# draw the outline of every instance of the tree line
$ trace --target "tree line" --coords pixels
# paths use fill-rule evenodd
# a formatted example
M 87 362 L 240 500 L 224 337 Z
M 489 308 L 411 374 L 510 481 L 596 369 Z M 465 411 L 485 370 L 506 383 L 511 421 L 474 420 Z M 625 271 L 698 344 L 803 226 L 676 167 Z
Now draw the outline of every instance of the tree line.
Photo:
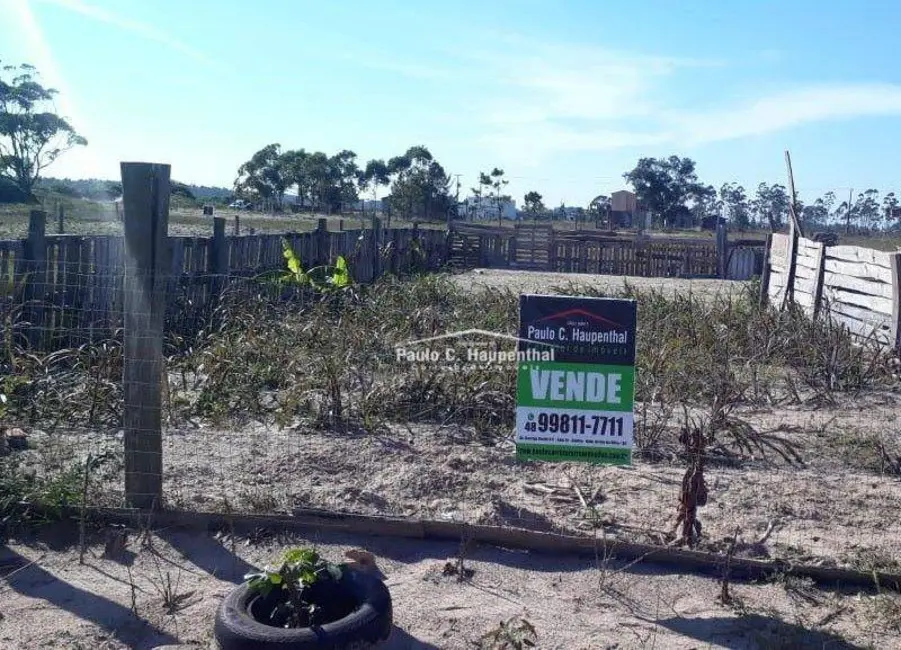
M 380 187 L 390 187 L 389 203 L 393 211 L 407 218 L 444 218 L 453 205 L 450 190 L 450 176 L 425 146 L 412 146 L 404 153 L 388 159 L 372 159 L 362 165 L 355 152 L 346 149 L 330 155 L 323 152 L 300 149 L 282 150 L 280 143 L 266 145 L 239 167 L 235 187 L 238 196 L 273 209 L 283 209 L 285 193 L 292 188 L 296 193 L 296 203 L 315 211 L 336 213 L 370 193 L 374 200 Z
M 672 227 L 696 225 L 706 216 L 722 215 L 737 228 L 762 227 L 777 230 L 787 223 L 792 202 L 789 190 L 782 184 L 761 182 L 752 191 L 737 182 L 726 182 L 718 188 L 700 181 L 697 175 L 695 162 L 688 157 L 671 156 L 667 158 L 641 158 L 633 169 L 622 176 L 634 189 L 638 199 L 652 214 L 657 225 Z M 877 189 L 870 188 L 843 199 L 831 190 L 807 203 L 796 195 L 794 209 L 801 223 L 813 227 L 823 227 L 840 225 L 870 230 L 898 227 L 901 223 L 898 200 L 893 191 L 881 196 Z

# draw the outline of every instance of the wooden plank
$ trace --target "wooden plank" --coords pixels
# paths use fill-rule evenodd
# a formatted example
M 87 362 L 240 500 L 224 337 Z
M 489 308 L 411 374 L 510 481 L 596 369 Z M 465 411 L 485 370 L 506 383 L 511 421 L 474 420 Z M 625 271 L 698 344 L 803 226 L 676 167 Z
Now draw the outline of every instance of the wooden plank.
M 889 343 L 897 353 L 901 348 L 901 253 L 896 253 L 891 255 L 890 259 L 892 268 L 893 279 L 892 286 L 892 306 L 890 334 L 890 339 Z
M 767 235 L 767 242 L 764 251 L 763 269 L 762 274 L 759 300 L 759 304 L 762 306 L 766 305 L 769 299 L 769 287 L 771 279 L 770 259 L 772 244 L 772 234 Z
M 837 313 L 875 326 L 886 327 L 891 327 L 891 315 L 884 314 L 872 311 L 866 308 L 862 308 L 835 300 L 827 302 L 831 313 Z
M 877 326 L 871 323 L 862 322 L 858 320 L 844 315 L 840 313 L 830 312 L 829 316 L 832 321 L 845 327 L 854 335 L 863 339 L 873 340 L 885 345 L 890 345 L 891 337 L 891 332 L 887 327 Z
M 823 294 L 829 301 L 839 301 L 846 304 L 851 305 L 889 316 L 893 314 L 893 300 L 889 298 L 880 297 L 847 291 L 838 287 L 829 287 L 823 289 Z
M 827 254 L 828 258 L 852 263 L 861 263 L 880 266 L 891 271 L 891 254 L 881 251 L 855 246 L 831 246 L 827 248 Z
M 848 262 L 839 260 L 830 256 L 831 247 L 826 248 L 825 272 L 832 273 L 859 278 L 867 278 L 884 282 L 888 284 L 892 284 L 892 273 L 891 269 L 875 264 L 864 262 Z
M 836 273 L 826 270 L 824 274 L 824 286 L 829 287 L 835 287 L 868 295 L 892 299 L 894 285 L 880 281 L 853 277 Z
M 814 279 L 817 275 L 817 269 L 806 266 L 802 266 L 799 264 L 796 268 L 796 280 L 805 279 Z
M 787 269 L 788 265 L 789 247 L 790 240 L 787 235 L 780 233 L 771 233 L 770 256 L 770 263 L 773 268 Z

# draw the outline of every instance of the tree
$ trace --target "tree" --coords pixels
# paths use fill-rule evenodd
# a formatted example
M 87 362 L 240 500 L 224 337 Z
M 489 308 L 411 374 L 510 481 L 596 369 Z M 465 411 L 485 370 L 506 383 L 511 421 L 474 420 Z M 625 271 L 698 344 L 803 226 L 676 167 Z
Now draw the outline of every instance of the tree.
M 264 202 L 267 208 L 272 207 L 280 208 L 283 196 L 289 184 L 284 162 L 281 156 L 281 149 L 280 144 L 274 143 L 266 146 L 258 151 L 246 162 L 239 167 L 235 187 L 236 193 L 251 200 Z
M 11 180 L 21 192 L 31 197 L 32 191 L 42 172 L 65 152 L 77 146 L 86 146 L 87 140 L 78 134 L 68 122 L 51 110 L 53 98 L 58 94 L 55 89 L 43 87 L 37 79 L 38 75 L 34 66 L 23 64 L 17 67 L 9 66 L 0 67 L 0 178 Z
M 827 192 L 824 196 L 816 199 L 813 204 L 805 206 L 801 211 L 800 217 L 805 225 L 809 224 L 816 227 L 822 227 L 828 224 L 832 211 L 832 207 L 835 201 L 835 196 L 833 192 Z
M 427 220 L 437 216 L 444 217 L 454 204 L 449 192 L 450 178 L 441 165 L 434 158 L 425 146 L 415 146 L 410 148 L 402 155 L 390 159 L 387 164 L 388 171 L 393 178 L 389 203 L 393 209 L 409 219 L 423 218 Z
M 652 213 L 656 223 L 668 226 L 677 226 L 691 220 L 691 214 L 686 204 L 691 198 L 704 191 L 704 186 L 699 183 L 695 170 L 695 162 L 689 158 L 681 158 L 676 155 L 665 159 L 641 158 L 634 169 L 624 174 L 624 179 L 632 185 L 638 198 Z
M 880 209 L 879 195 L 879 191 L 875 189 L 869 189 L 864 192 L 859 193 L 855 201 L 853 208 L 853 212 L 857 220 L 859 226 L 866 229 L 873 229 L 879 227 L 882 213 Z
M 524 211 L 533 218 L 537 220 L 538 215 L 544 212 L 546 209 L 543 203 L 543 198 L 541 194 L 536 191 L 530 191 L 525 194 L 523 198 Z
M 598 228 L 602 218 L 606 219 L 609 230 L 613 230 L 614 225 L 612 221 L 612 217 L 611 208 L 612 210 L 611 198 L 606 195 L 599 195 L 593 199 L 589 204 L 589 212 L 594 215 L 595 227 Z
M 728 209 L 729 219 L 734 225 L 740 229 L 745 229 L 750 225 L 751 205 L 749 201 L 744 187 L 736 183 L 724 183 L 720 189 L 719 194 L 723 207 Z
M 769 225 L 771 230 L 775 231 L 782 227 L 787 218 L 790 201 L 785 187 L 779 184 L 770 186 L 762 181 L 758 186 L 755 198 L 752 203 L 753 210 L 762 224 L 765 220 Z
M 303 149 L 285 151 L 281 156 L 280 164 L 283 177 L 287 188 L 295 187 L 298 195 L 298 200 L 302 206 L 308 197 L 312 196 L 313 189 L 309 163 L 310 155 Z
M 899 218 L 897 215 L 897 211 L 899 207 L 899 202 L 894 193 L 895 192 L 889 192 L 883 199 L 883 211 L 886 227 L 891 228 L 897 227 L 899 223 Z
M 498 226 L 502 225 L 502 216 L 503 206 L 512 199 L 508 196 L 502 195 L 501 191 L 509 182 L 504 178 L 504 171 L 498 168 L 494 168 L 490 174 L 490 185 L 494 192 L 492 196 L 498 218 Z
M 695 224 L 701 223 L 704 218 L 713 215 L 720 215 L 723 207 L 723 203 L 720 199 L 717 191 L 713 185 L 704 185 L 699 187 L 691 198 L 692 205 L 691 210 L 693 214 L 693 220 Z

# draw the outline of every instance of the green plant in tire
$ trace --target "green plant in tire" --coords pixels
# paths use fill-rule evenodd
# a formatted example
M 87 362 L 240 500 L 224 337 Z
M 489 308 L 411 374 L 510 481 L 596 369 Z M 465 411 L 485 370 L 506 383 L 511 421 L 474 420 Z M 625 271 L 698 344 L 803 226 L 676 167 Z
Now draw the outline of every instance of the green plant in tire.
M 342 573 L 340 568 L 322 558 L 315 550 L 306 548 L 297 548 L 286 551 L 280 565 L 276 567 L 267 566 L 263 571 L 249 574 L 245 576 L 250 588 L 265 598 L 277 590 L 283 598 L 271 615 L 272 620 L 284 620 L 286 628 L 297 628 L 316 625 L 319 608 L 316 604 L 308 601 L 308 590 L 315 584 L 323 580 L 340 581 Z

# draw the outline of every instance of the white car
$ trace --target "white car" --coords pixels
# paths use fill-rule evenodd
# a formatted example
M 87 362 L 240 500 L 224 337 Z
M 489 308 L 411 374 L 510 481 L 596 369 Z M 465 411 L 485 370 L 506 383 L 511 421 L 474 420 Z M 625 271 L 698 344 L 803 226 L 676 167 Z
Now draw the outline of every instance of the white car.
M 228 207 L 233 209 L 246 210 L 251 209 L 252 205 L 250 203 L 240 199 L 230 203 Z

